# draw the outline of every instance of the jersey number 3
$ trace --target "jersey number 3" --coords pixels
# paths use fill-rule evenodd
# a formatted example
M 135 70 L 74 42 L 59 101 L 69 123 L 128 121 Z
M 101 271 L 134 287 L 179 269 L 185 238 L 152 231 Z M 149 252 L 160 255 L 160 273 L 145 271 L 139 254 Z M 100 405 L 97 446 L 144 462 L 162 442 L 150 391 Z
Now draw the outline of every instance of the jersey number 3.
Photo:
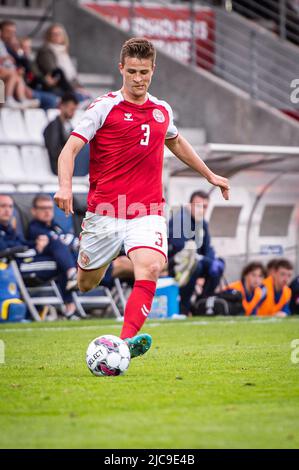
M 140 145 L 148 146 L 149 142 L 150 132 L 150 128 L 149 124 L 144 124 L 140 126 L 143 132 L 144 130 L 143 138 L 140 142 Z

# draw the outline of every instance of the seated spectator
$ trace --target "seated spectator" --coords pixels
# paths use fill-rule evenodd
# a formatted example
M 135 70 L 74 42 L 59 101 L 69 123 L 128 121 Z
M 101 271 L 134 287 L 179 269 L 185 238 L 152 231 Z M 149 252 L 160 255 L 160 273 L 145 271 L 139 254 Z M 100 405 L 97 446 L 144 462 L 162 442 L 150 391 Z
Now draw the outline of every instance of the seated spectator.
M 264 299 L 266 294 L 266 288 L 262 286 L 262 282 L 265 277 L 266 273 L 264 268 L 262 264 L 258 262 L 251 262 L 243 269 L 240 281 L 233 282 L 227 286 L 225 290 L 235 290 L 239 291 L 242 295 L 242 302 L 245 313 L 246 316 L 257 315 L 258 309 L 261 303 Z
M 272 275 L 275 271 L 276 265 L 279 260 L 278 258 L 274 258 L 269 261 L 266 266 L 267 277 Z
M 58 174 L 57 169 L 58 157 L 70 135 L 73 128 L 71 120 L 74 116 L 79 102 L 73 94 L 67 94 L 62 97 L 59 107 L 61 113 L 45 128 L 44 133 L 45 145 L 47 149 L 49 157 L 51 169 L 54 174 Z M 75 161 L 74 176 L 83 176 L 88 173 L 89 159 L 89 150 L 88 146 L 84 146 L 82 150 L 79 153 Z
M 34 99 L 28 99 L 30 93 L 27 88 L 22 76 L 19 72 L 15 65 L 14 59 L 10 56 L 8 52 L 5 44 L 3 40 L 1 39 L 3 35 L 2 30 L 0 25 L 0 79 L 4 81 L 5 85 L 5 102 L 4 106 L 16 109 L 23 109 L 29 107 L 39 107 L 39 101 Z
M 91 98 L 81 87 L 78 81 L 76 69 L 69 54 L 69 38 L 63 26 L 59 24 L 55 23 L 48 28 L 44 37 L 44 45 L 38 50 L 36 61 L 41 72 L 47 77 L 51 77 L 55 80 L 56 86 L 56 92 L 61 96 L 67 92 L 74 92 L 78 100 L 81 101 Z
M 285 259 L 278 259 L 273 268 L 271 275 L 264 279 L 263 284 L 266 289 L 266 295 L 262 303 L 258 309 L 258 316 L 273 316 L 284 317 L 290 314 L 290 310 L 291 290 L 288 286 L 291 280 L 293 269 L 292 263 Z
M 23 63 L 23 70 L 25 83 L 32 91 L 32 97 L 40 100 L 40 107 L 46 110 L 56 108 L 59 102 L 59 98 L 52 89 L 53 88 L 53 84 L 52 80 L 42 75 L 35 63 L 32 51 L 32 42 L 30 38 L 26 37 L 16 41 L 16 53 Z
M 13 210 L 14 206 L 13 199 L 7 195 L 0 195 L 0 250 L 16 247 L 30 247 L 27 251 L 18 255 L 16 259 L 21 273 L 30 277 L 37 277 L 43 281 L 47 281 L 56 277 L 60 277 L 62 286 L 71 288 L 74 284 L 76 272 L 74 258 L 66 247 L 61 250 L 62 243 L 58 240 L 49 240 L 48 236 L 43 234 L 39 235 L 33 240 L 25 240 L 22 236 L 18 235 L 12 224 L 13 220 Z M 66 309 L 66 316 L 70 319 L 74 318 L 74 310 L 72 305 L 68 305 Z
M 299 314 L 299 276 L 298 276 L 291 282 L 290 286 L 292 294 L 291 299 L 290 305 L 290 309 L 292 314 Z
M 58 283 L 65 303 L 68 316 L 75 313 L 75 305 L 72 300 L 72 296 L 70 290 L 77 287 L 76 264 L 77 254 L 79 243 L 78 238 L 72 233 L 67 233 L 58 225 L 54 219 L 54 203 L 52 198 L 46 194 L 40 194 L 33 199 L 32 206 L 32 214 L 33 218 L 28 227 L 28 239 L 33 242 L 41 238 L 43 239 L 43 247 L 41 254 L 51 257 L 55 260 L 59 274 L 59 278 Z
M 57 106 L 58 97 L 53 93 L 51 91 L 52 82 L 43 77 L 34 63 L 31 47 L 31 38 L 24 38 L 23 40 L 19 40 L 16 34 L 16 24 L 11 21 L 3 21 L 0 26 L 2 32 L 2 36 L 7 52 L 17 71 L 19 77 L 24 83 L 26 97 L 31 99 L 38 100 L 42 108 L 46 110 Z
M 180 285 L 181 305 L 183 313 L 189 313 L 190 307 L 190 300 L 194 290 L 196 283 L 199 278 L 204 278 L 204 284 L 202 293 L 202 297 L 207 297 L 213 294 L 219 283 L 224 270 L 224 261 L 216 257 L 215 252 L 211 244 L 211 239 L 209 233 L 208 224 L 203 218 L 208 207 L 209 199 L 208 194 L 203 191 L 196 191 L 191 195 L 189 207 L 184 207 L 173 216 L 169 223 L 169 268 L 170 274 L 174 273 L 176 279 Z

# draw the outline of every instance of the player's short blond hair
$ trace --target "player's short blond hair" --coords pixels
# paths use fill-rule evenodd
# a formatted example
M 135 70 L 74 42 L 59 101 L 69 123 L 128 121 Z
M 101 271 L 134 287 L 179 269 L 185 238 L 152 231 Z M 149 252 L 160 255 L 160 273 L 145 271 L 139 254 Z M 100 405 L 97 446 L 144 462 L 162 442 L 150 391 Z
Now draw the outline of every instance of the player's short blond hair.
M 123 66 L 126 58 L 127 57 L 142 59 L 151 59 L 154 66 L 156 56 L 156 52 L 155 48 L 152 43 L 148 40 L 144 38 L 131 38 L 124 43 L 121 50 L 120 57 L 120 61 Z

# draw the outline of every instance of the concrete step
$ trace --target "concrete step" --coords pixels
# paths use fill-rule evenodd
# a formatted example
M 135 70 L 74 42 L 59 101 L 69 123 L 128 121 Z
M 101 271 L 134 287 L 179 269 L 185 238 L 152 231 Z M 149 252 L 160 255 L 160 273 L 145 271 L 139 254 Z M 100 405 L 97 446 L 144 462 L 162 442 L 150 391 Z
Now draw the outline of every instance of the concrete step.
M 92 87 L 112 87 L 113 89 L 114 81 L 114 77 L 111 75 L 100 74 L 86 73 L 79 73 L 78 76 L 79 82 L 83 84 L 81 85 Z
M 179 127 L 179 133 L 183 135 L 188 141 L 191 145 L 196 147 L 204 144 L 208 141 L 207 140 L 206 130 L 202 128 L 187 128 Z

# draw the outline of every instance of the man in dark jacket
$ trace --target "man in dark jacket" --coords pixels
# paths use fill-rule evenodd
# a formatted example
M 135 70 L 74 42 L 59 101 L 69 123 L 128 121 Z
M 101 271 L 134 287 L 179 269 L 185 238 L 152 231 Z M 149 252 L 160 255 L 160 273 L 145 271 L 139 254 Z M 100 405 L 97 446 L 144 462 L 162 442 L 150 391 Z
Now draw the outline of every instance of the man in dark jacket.
M 57 175 L 57 167 L 58 157 L 61 151 L 69 137 L 73 129 L 73 125 L 71 121 L 74 116 L 78 106 L 78 101 L 73 94 L 65 94 L 61 99 L 59 109 L 60 107 L 60 114 L 51 122 L 47 126 L 44 131 L 44 135 L 45 145 L 48 151 L 51 169 L 53 173 Z M 76 176 L 85 176 L 88 172 L 89 153 L 88 146 L 85 147 L 81 151 L 76 160 L 74 174 Z
M 42 236 L 47 238 L 48 242 L 44 247 L 43 254 L 54 256 L 61 271 L 65 273 L 64 266 L 75 266 L 77 259 L 79 244 L 79 239 L 71 232 L 67 232 L 61 228 L 54 218 L 54 204 L 52 198 L 46 194 L 41 194 L 36 196 L 33 200 L 32 214 L 33 218 L 29 225 L 28 232 L 28 238 L 32 243 Z M 120 256 L 112 262 L 105 276 L 103 285 L 113 287 L 113 278 L 118 277 L 128 279 L 133 278 L 133 269 L 131 261 L 125 256 Z M 65 275 L 62 275 L 61 281 L 59 285 L 68 310 L 74 310 L 71 294 L 67 291 L 67 286 L 72 282 L 67 280 Z
M 202 296 L 206 297 L 213 294 L 219 283 L 224 270 L 224 261 L 216 257 L 215 251 L 211 245 L 211 238 L 209 232 L 208 223 L 203 219 L 208 206 L 209 200 L 208 194 L 203 191 L 196 191 L 191 195 L 189 207 L 183 207 L 175 214 L 169 223 L 169 263 L 170 271 L 175 277 L 180 287 L 181 302 L 181 306 L 184 313 L 188 313 L 190 309 L 190 300 L 195 288 L 196 283 L 199 278 L 203 278 L 205 282 L 203 288 Z
M 16 258 L 20 271 L 23 275 L 37 277 L 42 280 L 45 281 L 58 276 L 65 293 L 66 315 L 68 318 L 72 318 L 74 313 L 74 307 L 67 291 L 76 285 L 76 270 L 74 257 L 68 252 L 69 248 L 61 249 L 59 240 L 54 239 L 50 241 L 48 236 L 43 232 L 38 233 L 32 240 L 25 240 L 22 236 L 18 234 L 12 223 L 14 203 L 12 198 L 7 195 L 0 195 L 0 251 L 10 248 L 19 247 L 28 247 L 28 251 L 17 254 Z
M 58 268 L 59 276 L 58 284 L 60 289 L 69 315 L 75 312 L 75 307 L 70 290 L 76 287 L 77 283 L 76 270 L 76 260 L 79 241 L 77 237 L 72 233 L 67 233 L 54 221 L 54 205 L 53 200 L 48 194 L 39 194 L 33 199 L 32 206 L 32 214 L 33 218 L 28 227 L 28 239 L 32 244 L 42 236 L 45 240 L 42 254 L 54 258 Z

